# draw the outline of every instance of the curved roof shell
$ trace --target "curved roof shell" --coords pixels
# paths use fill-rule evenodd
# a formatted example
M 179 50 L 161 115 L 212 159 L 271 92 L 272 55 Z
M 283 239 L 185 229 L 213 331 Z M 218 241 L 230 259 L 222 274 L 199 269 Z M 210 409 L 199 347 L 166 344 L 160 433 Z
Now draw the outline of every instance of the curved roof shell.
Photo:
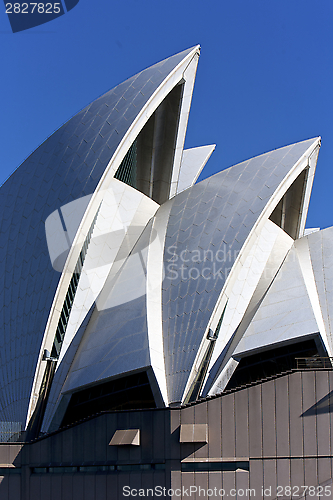
M 306 141 L 275 150 L 241 163 L 217 174 L 181 193 L 175 198 L 170 213 L 165 244 L 165 275 L 162 294 L 163 335 L 167 382 L 170 402 L 182 401 L 186 384 L 201 343 L 229 273 L 233 273 L 232 268 L 255 224 L 265 211 L 267 219 L 276 205 L 271 205 L 273 196 L 281 185 L 285 184 L 284 191 L 288 189 L 288 178 L 292 170 L 306 152 L 318 143 L 318 138 Z
M 198 395 L 217 391 L 223 384 L 224 371 L 251 319 L 248 310 L 259 304 L 274 278 L 262 279 L 266 264 L 272 259 L 276 273 L 294 240 L 302 236 L 320 141 L 316 138 L 275 150 L 233 166 L 195 185 L 196 179 L 215 146 L 209 146 L 183 151 L 184 141 L 199 51 L 199 47 L 194 47 L 144 70 L 99 98 L 72 118 L 43 143 L 0 188 L 1 226 L 0 317 L 2 321 L 0 364 L 0 422 L 7 422 L 15 432 L 28 424 L 30 417 L 38 414 L 38 401 L 44 398 L 45 359 L 56 364 L 43 429 L 61 422 L 61 414 L 71 393 L 137 371 L 147 371 L 157 405 L 178 404 Z M 69 292 L 73 295 L 62 337 L 56 350 L 57 362 L 43 353 L 56 345 L 56 332 Z M 279 247 L 279 259 L 271 257 L 275 241 Z M 307 255 L 316 252 L 310 235 Z M 127 167 L 131 154 L 140 160 Z M 200 391 L 193 394 L 192 389 L 199 379 Z M 218 332 L 208 358 L 213 332 Z M 70 288 L 78 275 L 75 291 Z M 132 182 L 134 167 L 136 182 Z M 82 265 L 77 273 L 79 258 Z
M 0 188 L 1 234 L 0 260 L 1 264 L 0 314 L 2 327 L 1 332 L 2 349 L 0 356 L 0 420 L 14 422 L 25 422 L 34 377 L 45 329 L 61 275 L 52 268 L 45 238 L 45 221 L 50 214 L 73 200 L 94 193 L 115 154 L 137 118 L 151 100 L 159 87 L 188 55 L 194 52 L 197 47 L 175 55 L 137 74 L 100 97 L 73 117 L 36 149 Z
M 229 275 L 233 274 L 233 266 L 255 226 L 263 215 L 267 219 L 295 179 L 306 166 L 307 157 L 318 145 L 318 138 L 285 147 L 248 160 L 223 171 L 180 193 L 159 208 L 153 220 L 153 230 L 159 232 L 159 247 L 152 251 L 143 234 L 138 243 L 147 248 L 148 257 L 145 261 L 145 280 L 143 300 L 114 305 L 110 300 L 108 307 L 94 312 L 70 369 L 63 392 L 74 391 L 82 387 L 134 370 L 152 366 L 163 394 L 163 375 L 165 379 L 166 393 L 164 399 L 166 405 L 182 401 L 196 358 Z M 126 282 L 123 277 L 133 261 L 131 256 L 113 282 L 106 285 L 108 295 L 117 299 L 122 296 L 125 282 L 127 292 L 131 287 L 131 278 L 135 271 L 128 272 Z M 164 375 L 159 373 L 153 359 L 156 350 L 161 351 L 160 364 L 164 364 Z M 132 305 L 140 308 L 140 321 L 134 322 L 128 312 Z M 120 314 L 123 319 L 122 328 L 115 328 L 114 319 Z M 124 345 L 128 342 L 128 357 L 124 357 Z M 307 206 L 303 206 L 301 212 L 306 211 Z M 157 260 L 151 260 L 152 253 Z M 155 295 L 149 293 L 151 287 Z

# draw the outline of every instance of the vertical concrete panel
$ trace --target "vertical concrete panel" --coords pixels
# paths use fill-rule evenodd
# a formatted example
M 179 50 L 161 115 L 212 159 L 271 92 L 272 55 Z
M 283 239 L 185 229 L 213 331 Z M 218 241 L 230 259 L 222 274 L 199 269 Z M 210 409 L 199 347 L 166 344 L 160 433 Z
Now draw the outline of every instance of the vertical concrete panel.
M 183 472 L 182 475 L 182 488 L 186 490 L 190 491 L 190 487 L 194 485 L 195 483 L 195 474 L 192 472 Z M 185 498 L 185 495 L 184 496 Z
M 130 427 L 128 428 L 142 429 L 141 412 L 133 412 L 129 417 L 130 423 Z M 141 461 L 141 455 L 142 445 L 138 446 L 129 446 L 130 454 L 130 460 L 136 462 Z M 152 435 L 150 433 L 150 440 L 152 439 Z
M 203 403 L 195 405 L 194 408 L 194 423 L 197 424 L 207 424 L 208 420 L 208 413 L 207 402 L 203 402 Z M 209 447 L 208 443 L 206 444 L 197 444 L 195 447 L 195 451 L 196 449 L 194 456 L 197 458 L 207 458 L 209 453 Z
M 41 475 L 41 486 L 43 494 L 42 500 L 51 500 L 52 497 L 51 492 L 51 475 L 49 474 L 45 474 Z
M 175 459 L 180 460 L 180 455 L 181 453 L 179 440 L 180 434 L 181 410 L 169 410 L 166 415 L 165 426 L 165 438 L 166 454 L 166 458 L 171 459 Z
M 190 406 L 192 407 L 183 408 L 180 413 L 181 419 L 181 424 L 192 424 L 195 422 L 194 417 L 194 406 Z
M 107 456 L 107 460 L 110 461 L 114 461 L 118 459 L 118 447 L 116 446 L 110 446 L 109 443 L 118 427 L 117 426 L 117 414 L 113 413 L 111 413 L 106 415 L 107 419 L 106 426 L 106 430 L 107 450 L 106 449 Z
M 154 456 L 153 452 L 155 441 L 157 441 L 156 445 L 158 446 L 162 442 L 164 442 L 163 436 L 164 432 L 163 426 L 159 430 L 159 434 L 156 434 L 155 430 L 154 419 L 155 415 L 150 411 L 141 412 L 140 435 L 141 460 L 144 462 L 150 462 Z M 161 412 L 157 411 L 156 418 Z
M 84 430 L 83 428 L 84 436 L 84 453 L 83 458 L 84 462 L 89 463 L 95 461 L 95 443 L 96 439 L 95 434 L 95 419 L 92 419 L 84 423 Z
M 141 484 L 141 489 L 142 487 L 145 491 L 146 490 L 150 489 L 154 491 L 154 473 L 144 473 L 143 475 L 142 473 Z M 154 497 L 149 497 L 152 498 Z
M 220 472 L 209 472 L 208 477 L 208 488 L 213 490 L 214 491 L 216 487 L 217 494 L 215 496 L 215 498 L 221 497 L 218 492 L 222 489 L 222 473 Z
M 84 454 L 84 437 L 82 427 L 82 425 L 77 425 L 70 429 L 70 430 L 73 434 L 73 462 L 74 464 L 78 464 L 82 463 L 83 458 Z
M 218 399 L 213 399 L 208 402 L 208 448 L 209 458 L 216 458 L 221 457 L 222 450 L 221 449 L 222 438 L 221 417 L 221 406 L 222 398 L 216 398 Z
M 175 491 L 176 490 L 181 490 L 182 486 L 182 473 L 179 471 L 171 471 L 171 489 Z M 181 498 L 176 493 L 174 496 L 173 494 L 172 500 Z
M 303 371 L 302 374 L 303 402 L 303 412 L 302 420 L 303 418 L 304 446 L 304 455 L 317 455 L 317 446 L 316 423 L 316 413 L 314 409 L 314 406 L 316 402 L 315 393 L 315 372 L 309 371 Z
M 129 429 L 131 426 L 131 421 L 130 416 L 129 414 L 124 412 L 125 413 L 118 413 L 117 416 L 117 424 L 116 429 L 122 430 L 125 429 Z M 116 446 L 118 453 L 118 460 L 122 461 L 127 462 L 130 460 L 130 446 Z M 111 449 L 114 446 L 110 446 Z
M 154 484 L 154 488 L 158 487 L 163 488 L 170 489 L 171 487 L 171 483 L 169 478 L 166 474 L 165 472 L 161 471 L 157 472 L 155 472 L 153 476 Z
M 40 450 L 41 454 L 40 456 L 41 462 L 39 463 L 43 464 L 47 464 L 50 460 L 50 446 L 51 440 L 47 438 L 46 439 L 42 439 L 40 442 Z
M 62 490 L 62 476 L 59 474 L 51 474 L 51 499 L 54 500 L 60 500 L 59 497 L 60 493 Z M 31 500 L 35 499 L 34 498 L 33 495 L 30 496 Z M 82 497 L 81 496 L 81 500 L 84 498 Z
M 122 474 L 117 474 L 117 487 L 118 497 L 116 498 L 123 498 L 123 488 L 126 486 L 132 488 L 131 482 L 130 479 L 130 474 L 126 473 L 120 473 Z
M 333 453 L 333 371 L 328 371 L 329 389 L 330 399 L 330 403 L 328 404 L 328 408 L 330 420 L 330 427 L 331 431 L 330 438 L 330 451 L 331 449 L 330 455 L 332 455 Z M 333 470 L 332 473 L 333 475 Z
M 141 473 L 139 472 L 131 472 L 130 475 L 130 483 L 129 483 L 132 489 L 134 489 L 138 491 L 141 487 L 142 482 L 141 479 Z
M 42 442 L 38 441 L 33 445 L 33 457 L 30 457 L 34 459 L 30 461 L 30 463 L 39 464 L 41 463 L 41 443 Z M 10 448 L 9 451 L 8 462 L 0 462 L 1 463 L 12 463 L 12 461 L 10 458 Z
M 234 400 L 234 393 L 222 397 L 222 457 L 235 457 L 235 423 Z
M 276 460 L 270 460 L 268 459 L 263 461 L 264 484 L 264 490 L 271 489 L 272 493 L 272 497 L 270 498 L 275 498 L 276 496 L 277 484 L 277 479 Z
M 63 458 L 62 461 L 64 463 L 72 463 L 73 461 L 73 434 L 72 429 L 68 429 L 60 434 L 61 435 L 62 443 Z
M 291 459 L 290 465 L 291 477 L 291 485 L 293 489 L 293 491 L 297 490 L 297 487 L 301 488 L 300 489 L 300 494 L 302 491 L 301 486 L 305 485 L 304 466 L 304 460 L 300 459 Z
M 249 473 L 247 472 L 243 472 L 240 471 L 236 472 L 236 481 L 237 499 L 244 499 L 248 500 L 250 497 L 248 492 L 249 488 Z
M 331 468 L 331 458 L 322 458 L 318 459 L 318 483 L 320 484 L 325 482 L 330 479 L 331 479 L 332 475 Z
M 152 446 L 149 451 L 154 459 L 159 460 L 165 457 L 165 451 L 166 453 L 165 444 L 165 440 L 168 439 L 169 441 L 169 429 L 167 435 L 165 435 L 165 421 L 166 411 L 158 411 L 153 413 L 151 411 L 150 413 L 152 421 Z M 149 426 L 150 419 L 148 419 L 145 425 Z
M 305 485 L 310 486 L 315 486 L 319 483 L 318 478 L 317 463 L 317 459 L 313 458 L 314 459 L 306 459 L 304 460 L 305 472 Z
M 73 475 L 69 474 L 65 474 L 62 476 L 61 495 L 61 500 L 72 500 L 73 496 Z
M 181 410 L 180 415 L 181 425 L 186 424 L 194 424 L 195 420 L 194 419 L 194 406 L 190 406 L 192 407 L 185 408 Z M 181 458 L 182 460 L 186 458 L 194 458 L 194 453 L 197 447 L 194 443 L 181 443 L 180 446 L 181 454 Z
M 257 385 L 248 389 L 248 393 L 249 399 L 249 457 L 262 457 L 262 415 L 261 392 L 261 385 Z
M 20 454 L 21 462 L 21 464 L 32 464 L 33 454 L 32 450 L 34 445 L 28 444 L 24 446 Z M 48 455 L 46 460 L 50 460 L 50 455 Z M 50 439 L 48 439 L 44 441 L 50 441 Z
M 276 379 L 275 383 L 276 411 L 276 444 L 277 456 L 283 456 L 285 457 L 290 455 L 289 434 L 289 406 L 288 389 L 289 391 L 288 382 L 288 377 L 283 377 Z
M 84 478 L 83 474 L 75 474 L 77 475 L 73 475 L 73 500 L 83 500 L 84 496 L 84 489 L 85 485 L 84 484 Z
M 106 474 L 102 474 L 100 475 L 96 475 L 95 480 L 96 496 L 96 500 L 107 500 L 107 476 Z
M 63 451 L 62 442 L 62 434 L 61 432 L 52 436 L 51 453 L 51 462 L 55 464 L 60 464 L 62 461 L 62 449 Z
M 9 491 L 9 485 L 8 476 L 0 476 L 0 495 L 1 500 L 10 500 Z
M 9 493 L 10 499 L 15 500 L 20 500 L 21 498 L 21 478 L 19 474 L 11 474 L 13 475 L 9 475 Z M 44 497 L 42 496 L 43 500 L 44 500 Z M 2 498 L 1 496 L 0 494 L 0 498 Z
M 291 456 L 303 456 L 303 419 L 301 418 L 302 410 L 302 386 L 301 373 L 297 372 L 290 375 L 289 380 L 289 404 L 290 412 L 289 416 L 290 422 L 290 450 Z
M 249 425 L 248 410 L 248 390 L 244 389 L 235 393 L 235 412 L 236 434 L 236 457 L 249 457 L 249 434 L 248 429 Z
M 195 481 L 193 485 L 198 489 L 195 491 L 195 495 L 193 495 L 193 499 L 197 500 L 201 500 L 206 497 L 207 497 L 208 481 L 208 473 L 206 472 L 196 472 L 195 475 Z
M 324 498 L 327 500 L 332 500 L 333 496 L 333 480 L 331 477 L 330 479 L 321 484 L 322 488 L 323 486 L 324 496 L 325 494 Z M 320 498 L 322 498 L 321 496 Z
M 113 500 L 113 498 L 117 499 L 119 498 L 123 498 L 123 492 L 118 490 L 118 478 L 116 474 L 108 474 L 106 477 L 107 498 L 107 500 Z
M 85 474 L 84 477 L 84 491 L 83 500 L 99 500 L 96 499 L 95 490 L 95 476 L 89 474 Z
M 288 459 L 279 459 L 276 461 L 277 465 L 277 486 L 282 486 L 283 488 L 287 487 L 291 485 L 290 470 L 290 460 Z
M 263 383 L 262 386 L 262 409 L 263 431 L 263 457 L 276 457 L 276 429 L 275 406 L 275 380 Z
M 263 461 L 261 460 L 250 460 L 249 486 L 250 489 L 254 489 L 256 493 L 255 499 L 256 498 L 262 498 L 262 494 L 261 494 L 263 486 Z
M 199 424 L 206 424 L 208 420 L 208 403 L 207 401 L 195 405 L 194 408 L 194 423 Z
M 231 498 L 235 498 L 231 493 L 232 490 L 235 490 L 236 486 L 236 473 L 234 472 L 222 472 L 222 486 L 225 492 L 225 496 L 222 498 L 227 498 L 227 497 Z
M 21 472 L 21 488 L 22 500 L 31 500 L 30 493 L 30 481 L 31 471 L 29 466 L 26 465 L 22 467 Z M 27 458 L 29 457 L 29 453 L 26 453 L 24 457 L 24 463 L 28 463 Z M 29 447 L 25 447 L 24 450 L 30 449 L 29 448 Z M 52 500 L 52 493 L 50 496 L 50 500 Z M 51 487 L 50 489 L 50 493 L 52 491 Z
M 317 403 L 316 418 L 317 449 L 318 455 L 330 455 L 331 451 L 330 445 L 331 439 L 331 434 L 332 430 L 330 426 L 330 417 L 328 405 L 329 403 L 327 398 L 329 397 L 329 385 L 328 372 L 315 371 L 315 378 L 316 400 Z M 320 403 L 323 399 L 324 404 Z
M 107 415 L 102 415 L 95 419 L 95 453 L 96 461 L 105 462 L 107 459 L 107 454 L 109 439 L 108 441 L 109 436 L 107 434 Z

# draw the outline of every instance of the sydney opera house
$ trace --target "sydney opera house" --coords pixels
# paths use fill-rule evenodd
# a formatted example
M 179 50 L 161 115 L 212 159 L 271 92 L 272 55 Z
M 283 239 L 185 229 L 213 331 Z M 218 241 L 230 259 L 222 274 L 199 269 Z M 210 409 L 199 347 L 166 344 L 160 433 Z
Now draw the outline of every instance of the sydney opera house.
M 319 136 L 277 149 L 228 168 L 200 182 L 196 182 L 216 145 L 183 149 L 200 49 L 198 45 L 150 67 L 104 94 L 68 121 L 31 154 L 0 188 L 1 217 L 0 274 L 1 349 L 0 354 L 0 500 L 101 500 L 140 497 L 161 498 L 332 498 L 332 427 L 333 229 L 304 229 L 320 145 Z

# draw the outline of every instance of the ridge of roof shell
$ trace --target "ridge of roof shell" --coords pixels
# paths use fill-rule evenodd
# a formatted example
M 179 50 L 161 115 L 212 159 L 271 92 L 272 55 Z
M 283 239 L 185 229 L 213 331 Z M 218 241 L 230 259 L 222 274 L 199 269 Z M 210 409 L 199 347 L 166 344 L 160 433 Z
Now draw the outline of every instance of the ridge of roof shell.
M 218 175 L 223 171 L 225 171 L 242 164 L 245 164 L 250 161 L 255 159 L 259 159 L 266 155 L 270 154 L 273 158 L 274 153 L 282 150 L 287 148 L 291 148 L 295 146 L 299 146 L 302 150 L 302 145 L 308 142 L 310 146 L 316 142 L 318 142 L 318 145 L 321 146 L 321 136 L 316 136 L 311 138 L 283 146 L 274 149 L 249 158 L 238 163 L 224 168 L 220 171 L 219 171 L 204 179 L 197 183 L 198 184 L 209 178 L 213 178 L 214 176 Z
M 152 75 L 146 79 L 149 81 L 153 75 L 155 69 L 164 75 L 165 69 L 164 65 L 168 65 L 170 70 L 174 69 L 182 60 L 192 52 L 196 52 L 200 55 L 200 45 L 196 45 L 174 55 L 160 61 L 151 66 L 149 66 L 123 81 L 118 84 L 94 99 L 87 105 L 86 105 L 56 129 L 24 159 L 22 163 L 17 167 L 13 171 L 0 185 L 0 189 L 29 159 L 33 155 L 54 136 L 54 135 L 73 121 L 82 113 L 87 111 L 91 111 L 91 107 L 97 102 L 112 94 L 117 95 L 119 90 L 120 90 L 127 85 L 130 86 L 135 83 L 138 78 L 143 76 L 143 74 L 147 77 L 149 72 Z M 163 74 L 160 68 L 164 70 Z

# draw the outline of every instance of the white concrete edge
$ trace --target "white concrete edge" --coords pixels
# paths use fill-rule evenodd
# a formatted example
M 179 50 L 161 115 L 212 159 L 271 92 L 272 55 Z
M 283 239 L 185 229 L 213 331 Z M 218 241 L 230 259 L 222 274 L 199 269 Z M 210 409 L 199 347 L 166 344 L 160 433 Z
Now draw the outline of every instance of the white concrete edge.
M 68 328 L 66 332 L 56 369 L 56 373 L 61 366 L 61 362 L 72 341 L 86 319 L 87 314 L 89 314 L 90 309 L 94 301 L 96 308 L 98 305 L 98 296 L 92 302 L 87 303 L 87 296 L 81 308 L 81 310 L 85 309 L 85 314 L 81 317 L 80 322 L 77 322 L 75 328 L 70 332 L 71 338 L 68 340 Z M 142 205 L 148 203 L 151 207 L 151 212 L 147 212 L 147 225 L 149 221 L 155 214 L 158 204 L 143 194 L 136 191 L 136 194 L 140 193 L 141 200 L 135 213 L 131 223 L 127 228 L 129 231 L 134 224 L 135 227 L 138 214 L 141 220 L 140 212 L 142 214 Z M 124 263 L 124 258 L 117 258 L 122 251 L 123 244 L 127 249 L 128 241 L 124 242 L 128 231 L 127 231 L 118 249 L 117 255 L 114 262 L 111 263 L 103 279 L 103 283 L 99 289 L 102 289 L 107 278 L 109 278 L 111 272 L 115 275 L 119 272 Z M 52 420 L 60 402 L 64 384 L 62 384 L 53 400 L 54 408 L 48 412 L 48 405 L 45 414 L 45 418 L 48 414 L 48 421 Z M 67 368 L 67 376 L 70 371 L 75 358 L 75 354 Z M 128 189 L 133 190 L 130 186 L 123 184 L 125 193 Z M 73 303 L 73 308 L 74 308 L 76 300 L 80 292 L 79 288 Z M 133 243 L 132 247 L 133 249 L 138 239 L 142 236 L 142 232 Z M 82 270 L 83 275 L 85 271 L 86 260 Z M 69 319 L 70 322 L 73 309 L 72 310 Z M 89 249 L 88 247 L 87 258 L 89 255 Z M 128 251 L 126 251 L 126 259 L 128 255 Z M 115 178 L 114 182 L 119 182 Z M 94 232 L 92 236 L 94 238 Z
M 242 339 L 246 332 L 248 327 L 255 315 L 252 318 L 252 311 L 258 304 L 270 286 L 274 281 L 287 256 L 294 244 L 294 240 L 280 228 L 276 226 L 279 230 L 276 241 L 268 258 L 262 274 L 259 280 L 240 323 L 237 329 L 237 335 L 240 336 L 239 343 Z M 224 358 L 222 365 L 226 363 L 219 372 L 214 383 L 208 388 L 207 384 L 209 373 L 209 368 L 208 370 L 204 388 L 203 396 L 216 394 L 220 392 L 221 387 L 224 387 L 232 375 L 230 367 L 236 368 L 238 363 L 230 365 L 229 363 L 230 359 L 234 359 L 233 355 L 237 353 L 237 357 L 240 353 L 237 350 L 238 343 L 228 359 Z M 274 271 L 269 280 L 265 275 L 265 271 L 269 268 Z M 266 223 L 275 224 L 268 219 Z M 249 315 L 251 315 L 250 323 L 247 320 Z
M 194 185 L 216 147 L 215 143 L 212 145 L 207 145 L 194 148 L 186 149 L 188 150 L 183 150 L 183 154 L 182 161 L 177 184 L 177 190 L 176 195 Z M 204 149 L 208 152 L 207 153 L 204 159 L 199 163 L 193 162 L 192 171 L 193 175 L 191 181 L 188 180 L 187 184 L 181 182 L 182 180 L 182 175 L 184 167 L 185 167 L 183 163 L 184 157 L 184 153 L 189 152 L 195 152 Z M 188 173 L 186 177 L 191 178 Z
M 203 384 L 204 390 L 212 367 L 227 344 L 225 337 L 226 334 L 222 335 L 224 323 L 227 323 L 227 330 L 230 329 L 230 321 L 235 321 L 234 317 L 242 313 L 242 319 L 235 328 L 231 328 L 228 336 L 233 335 L 236 328 L 238 329 L 245 317 L 249 306 L 255 294 L 268 262 L 274 250 L 277 240 L 284 231 L 268 219 L 260 231 L 253 233 L 253 240 L 252 245 L 247 245 L 247 255 L 243 255 L 244 261 L 253 260 L 257 254 L 260 254 L 261 262 L 257 261 L 255 274 L 252 270 L 252 266 L 248 266 L 240 270 L 242 273 L 242 279 L 239 279 L 239 272 L 236 277 L 239 286 L 242 283 L 241 291 L 237 295 L 231 287 L 227 289 L 223 298 L 224 319 L 220 328 L 220 334 L 216 342 L 213 354 Z M 221 315 L 213 318 L 210 328 L 215 331 Z M 288 250 L 294 241 L 286 235 L 289 241 Z M 244 302 L 244 294 L 245 290 L 251 294 L 246 297 L 246 302 Z M 239 296 L 241 303 L 235 303 L 235 296 Z M 197 363 L 198 367 L 202 361 L 198 355 Z M 204 339 L 204 343 L 207 347 L 209 342 Z M 224 304 L 229 300 L 226 310 Z M 258 273 L 259 264 L 262 272 Z M 211 388 L 215 387 L 215 382 Z
M 210 149 L 205 159 L 200 168 L 197 172 L 193 180 L 192 185 L 193 186 L 196 182 L 203 169 L 210 158 L 216 147 L 216 144 L 211 144 L 213 145 L 201 146 L 204 147 L 210 148 Z M 196 149 L 198 149 L 197 147 Z
M 307 181 L 304 195 L 302 211 L 299 230 L 299 237 L 302 237 L 304 235 L 306 222 L 311 195 L 314 178 L 320 148 L 320 144 L 318 144 L 313 151 L 309 156 L 309 169 Z
M 231 356 L 230 356 L 225 365 L 223 369 L 218 376 L 215 382 L 209 389 L 207 392 L 207 396 L 215 395 L 221 392 L 221 390 L 224 390 L 233 374 L 237 367 L 239 362 Z
M 328 333 L 326 330 L 321 308 L 313 269 L 310 254 L 308 239 L 306 236 L 295 241 L 295 248 L 300 266 L 306 288 L 320 333 L 323 342 L 327 350 L 329 356 L 333 356 L 328 339 Z
M 243 245 L 242 250 L 237 257 L 230 273 L 226 281 L 208 324 L 208 328 L 214 329 L 215 323 L 217 325 L 220 315 L 218 314 L 223 312 L 224 304 L 222 308 L 219 303 L 223 295 L 227 290 L 231 289 L 238 273 L 236 271 L 238 266 L 243 264 L 245 252 L 247 252 L 247 246 L 251 247 L 256 239 L 256 233 L 260 232 L 265 223 L 269 218 L 272 212 L 282 197 L 297 177 L 306 166 L 307 162 L 307 158 L 317 146 L 321 138 L 318 138 L 315 144 L 309 147 L 307 151 L 302 156 L 293 166 L 277 188 L 267 204 L 264 208 L 250 232 L 246 240 Z
M 152 227 L 151 238 L 155 238 L 150 242 L 147 263 L 147 281 L 146 298 L 148 339 L 150 359 L 151 365 L 161 392 L 164 404 L 168 406 L 168 397 L 166 373 L 163 338 L 162 311 L 162 285 L 164 277 L 164 249 L 169 217 L 173 202 L 169 201 L 160 208 L 155 216 Z
M 183 74 L 183 78 L 185 81 L 182 101 L 179 121 L 175 151 L 169 198 L 173 197 L 176 193 L 179 179 L 183 151 L 187 127 L 195 80 L 199 56 L 198 52 L 196 52 L 188 64 Z
M 149 221 L 155 214 L 160 205 L 142 193 L 136 190 L 132 187 L 113 178 L 112 182 L 115 183 L 121 182 L 123 190 L 118 207 L 124 203 L 124 197 L 126 202 L 126 198 L 132 194 L 134 199 L 136 198 L 136 208 L 132 215 L 131 222 L 125 229 L 122 241 L 117 248 L 117 252 L 114 261 L 103 267 L 103 278 L 99 285 L 98 289 L 93 292 L 90 290 L 92 289 L 89 277 L 87 279 L 90 285 L 89 287 L 91 294 L 86 297 L 81 306 L 77 306 L 77 309 L 85 309 L 87 315 L 92 305 L 96 302 L 105 282 L 114 266 L 125 239 L 133 226 L 137 227 L 136 223 L 138 218 L 142 219 L 142 204 L 145 203 L 146 207 L 144 225 L 141 219 L 142 231 Z M 75 328 L 70 329 L 67 327 L 63 341 L 63 345 L 60 354 L 56 369 L 56 371 L 70 344 L 85 318 L 82 318 Z M 74 310 L 76 304 L 81 302 L 80 291 L 84 296 L 87 291 L 80 288 L 81 277 L 73 303 L 68 322 L 69 326 L 71 323 L 71 316 Z M 82 269 L 81 276 L 85 274 L 88 260 L 90 256 L 91 247 L 88 247 L 85 261 Z M 95 234 L 98 229 L 98 224 L 99 220 L 102 216 L 102 206 L 92 234 L 92 240 Z M 131 251 L 135 244 L 142 234 L 136 235 L 133 241 Z M 114 219 L 118 216 L 116 211 Z M 125 243 L 128 245 L 128 238 Z M 102 246 L 100 249 L 103 252 Z
M 199 348 L 194 361 L 192 367 L 190 374 L 187 380 L 181 401 L 184 402 L 191 387 L 199 371 L 200 366 L 204 356 L 209 346 L 210 342 L 207 338 L 207 334 L 209 329 L 209 327 L 205 329 L 205 333 L 201 341 Z M 228 301 L 228 296 L 224 293 L 222 298 L 221 296 L 221 303 L 223 306 L 222 312 Z M 216 328 L 217 324 L 215 327 Z M 208 369 L 207 372 L 208 374 Z

